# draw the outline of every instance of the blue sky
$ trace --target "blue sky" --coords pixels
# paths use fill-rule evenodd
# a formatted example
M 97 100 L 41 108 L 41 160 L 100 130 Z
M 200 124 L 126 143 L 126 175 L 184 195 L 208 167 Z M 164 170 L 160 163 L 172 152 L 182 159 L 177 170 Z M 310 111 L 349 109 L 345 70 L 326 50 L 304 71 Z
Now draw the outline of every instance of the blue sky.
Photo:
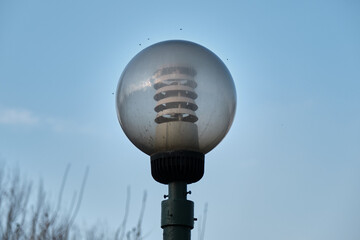
M 149 157 L 134 147 L 122 132 L 116 117 L 114 92 L 121 73 L 133 56 L 146 47 L 157 42 L 172 39 L 182 39 L 199 43 L 216 53 L 227 65 L 235 82 L 238 101 L 236 116 L 232 128 L 221 144 L 207 155 L 205 175 L 201 181 L 188 187 L 193 193 L 189 199 L 195 201 L 195 215 L 201 219 L 204 204 L 209 203 L 205 239 L 291 239 L 296 240 L 327 239 L 360 239 L 360 207 L 360 3 L 354 0 L 334 1 L 75 1 L 4 1 L 0 2 L 0 161 L 11 167 L 18 166 L 27 177 L 36 181 L 42 177 L 50 198 L 55 201 L 66 165 L 72 163 L 64 198 L 64 207 L 70 204 L 73 191 L 79 189 L 84 171 L 90 165 L 90 171 L 82 205 L 77 220 L 80 226 L 106 221 L 110 230 L 121 224 L 124 211 L 126 187 L 130 184 L 132 193 L 129 226 L 136 224 L 143 191 L 148 190 L 148 199 L 143 228 L 149 239 L 159 239 L 162 233 L 160 226 L 160 202 L 167 186 L 156 183 L 150 175 Z M 197 239 L 197 225 L 192 238 Z

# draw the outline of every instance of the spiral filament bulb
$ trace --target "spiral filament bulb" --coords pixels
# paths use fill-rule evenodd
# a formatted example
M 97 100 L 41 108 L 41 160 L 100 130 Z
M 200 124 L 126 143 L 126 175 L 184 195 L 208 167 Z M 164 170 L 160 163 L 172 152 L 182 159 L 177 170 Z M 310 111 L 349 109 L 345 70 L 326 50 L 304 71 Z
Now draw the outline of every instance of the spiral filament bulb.
M 197 84 L 195 80 L 196 72 L 193 68 L 184 66 L 167 66 L 159 69 L 153 74 L 152 78 L 156 92 L 154 98 L 157 102 L 154 109 L 157 114 L 154 121 L 157 123 L 156 140 L 158 146 L 163 146 L 170 149 L 175 147 L 188 149 L 190 145 L 195 151 L 198 147 L 198 136 L 197 125 L 194 123 L 198 121 L 198 118 L 195 112 L 198 108 L 195 100 L 198 96 L 195 91 Z
M 157 113 L 155 120 L 156 123 L 162 123 L 176 121 L 196 122 L 198 119 L 195 112 L 198 107 L 194 100 L 198 97 L 194 90 L 197 86 L 194 77 L 196 75 L 196 71 L 189 67 L 171 66 L 173 67 L 164 67 L 155 72 L 154 76 L 154 88 L 157 90 L 154 98 L 157 102 L 155 109 Z

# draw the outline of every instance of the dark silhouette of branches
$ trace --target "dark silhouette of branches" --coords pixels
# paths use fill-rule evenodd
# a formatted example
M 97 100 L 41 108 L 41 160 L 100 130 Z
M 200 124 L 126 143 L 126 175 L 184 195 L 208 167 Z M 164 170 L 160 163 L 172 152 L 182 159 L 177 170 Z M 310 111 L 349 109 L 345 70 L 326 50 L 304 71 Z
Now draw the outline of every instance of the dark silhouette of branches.
M 26 213 L 25 209 L 26 209 L 30 193 L 31 185 L 20 182 L 19 171 L 16 169 L 12 178 L 5 178 L 3 169 L 0 174 L 1 176 L 0 185 L 0 204 L 1 208 L 0 215 L 0 222 L 4 222 L 5 224 L 0 224 L 0 234 L 4 240 L 10 239 L 14 232 L 18 235 L 21 233 L 20 224 L 25 221 Z M 13 224 L 16 220 L 18 224 Z M 1 186 L 7 186 L 7 189 Z M 4 179 L 12 179 L 8 181 Z
M 141 208 L 139 217 L 137 226 L 135 227 L 130 231 L 128 231 L 126 235 L 127 239 L 128 240 L 141 240 L 143 239 L 142 232 L 142 227 L 141 229 L 144 214 L 145 210 L 146 203 L 147 193 L 148 192 L 144 191 L 143 196 Z M 120 240 L 122 240 L 121 238 Z
M 82 231 L 75 225 L 75 220 L 80 208 L 89 171 L 89 167 L 86 168 L 80 189 L 79 194 L 74 194 L 69 210 L 64 212 L 61 211 L 61 206 L 63 194 L 70 169 L 70 165 L 67 165 L 61 183 L 57 203 L 55 208 L 51 207 L 45 193 L 42 181 L 40 181 L 35 203 L 30 204 L 29 201 L 32 190 L 32 183 L 26 180 L 22 180 L 18 169 L 9 172 L 3 167 L 0 168 L 0 239 L 5 240 L 60 240 L 81 239 L 96 240 L 109 239 L 122 240 L 126 237 L 127 240 L 140 240 L 144 239 L 142 232 L 142 225 L 145 209 L 147 194 L 144 190 L 141 206 L 139 218 L 136 226 L 130 230 L 126 229 L 128 219 L 130 203 L 130 187 L 127 188 L 126 196 L 125 213 L 121 224 L 112 236 L 102 229 L 97 226 Z
M 145 210 L 147 196 L 147 192 L 145 191 L 144 190 L 143 196 L 141 208 L 140 215 L 138 221 L 136 234 L 136 238 L 134 239 L 140 239 L 138 240 L 142 239 L 141 233 L 142 235 L 141 229 L 143 218 Z
M 70 225 L 72 225 L 77 215 L 80 208 L 83 195 L 83 194 L 85 187 L 89 170 L 89 167 L 87 167 L 85 172 L 84 176 L 80 190 L 79 198 L 78 199 L 74 212 L 73 212 L 69 222 Z
M 46 194 L 43 188 L 43 182 L 40 180 L 36 203 L 29 207 L 28 204 L 32 188 L 32 183 L 25 180 L 20 180 L 20 171 L 17 169 L 9 173 L 5 173 L 5 168 L 1 168 L 0 173 L 0 237 L 4 240 L 28 240 L 65 239 L 69 239 L 71 227 L 81 204 L 81 200 L 85 186 L 88 169 L 85 174 L 83 182 L 80 191 L 81 193 L 77 201 L 75 210 L 72 214 L 66 213 L 60 216 L 59 212 L 60 210 L 62 194 L 69 169 L 69 165 L 65 172 L 59 194 L 59 201 L 56 209 L 53 209 L 46 198 Z
M 123 240 L 125 236 L 125 232 L 126 234 L 126 239 L 129 240 L 140 240 L 144 238 L 144 236 L 142 236 L 142 223 L 144 215 L 146 203 L 147 196 L 147 192 L 145 191 L 144 190 L 142 201 L 140 213 L 137 225 L 130 230 L 126 232 L 126 225 L 129 212 L 131 193 L 130 188 L 128 185 L 126 197 L 125 212 L 123 220 L 121 226 L 119 226 L 115 233 L 115 237 L 113 238 L 116 240 Z
M 123 220 L 121 226 L 118 227 L 115 233 L 115 240 L 122 240 L 124 237 L 126 229 L 126 224 L 128 216 L 130 204 L 130 196 L 131 198 L 130 186 L 128 186 L 127 189 L 126 197 L 125 212 Z
M 66 182 L 67 178 L 70 168 L 71 165 L 69 164 L 68 163 L 64 173 L 64 176 L 63 176 L 61 185 L 58 198 L 57 211 L 59 211 L 61 206 L 62 201 L 62 197 Z
M 204 240 L 205 229 L 207 216 L 208 206 L 207 202 L 206 204 L 205 202 L 204 211 L 203 209 L 203 214 L 202 218 L 199 219 L 198 235 L 198 239 L 200 240 Z

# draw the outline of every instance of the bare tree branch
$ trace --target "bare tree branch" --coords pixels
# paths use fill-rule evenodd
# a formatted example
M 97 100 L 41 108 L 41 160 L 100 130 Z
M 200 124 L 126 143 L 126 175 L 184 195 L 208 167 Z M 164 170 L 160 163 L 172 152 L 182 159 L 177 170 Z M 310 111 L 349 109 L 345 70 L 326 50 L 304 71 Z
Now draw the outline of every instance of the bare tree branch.
M 123 240 L 125 233 L 126 229 L 126 225 L 129 211 L 130 201 L 131 195 L 131 191 L 130 186 L 127 187 L 126 198 L 125 211 L 123 220 L 121 226 L 118 227 L 115 233 L 115 240 Z
M 89 171 L 89 167 L 88 165 L 85 171 L 84 176 L 80 190 L 80 192 L 76 207 L 70 219 L 69 224 L 71 226 L 73 224 L 74 220 L 76 217 L 80 208 L 81 203 L 87 179 L 87 178 Z
M 202 219 L 200 219 L 199 224 L 198 239 L 200 240 L 204 240 L 205 229 L 207 216 L 208 207 L 208 203 L 205 203 Z
M 70 207 L 70 211 L 60 215 L 62 197 L 70 167 L 70 165 L 67 165 L 61 184 L 56 208 L 52 208 L 47 199 L 44 189 L 42 179 L 39 183 L 39 187 L 35 204 L 28 206 L 32 187 L 32 183 L 20 179 L 20 174 L 18 170 L 14 171 L 11 174 L 4 171 L 6 170 L 0 169 L 0 240 L 68 240 L 72 239 L 77 240 L 81 239 L 96 240 L 109 239 L 122 240 L 126 239 L 131 240 L 139 240 L 144 239 L 142 228 L 147 196 L 147 191 L 144 192 L 137 225 L 127 232 L 126 228 L 129 214 L 131 194 L 130 193 L 130 187 L 127 188 L 126 195 L 125 213 L 121 224 L 112 237 L 110 237 L 103 227 L 95 226 L 84 232 L 84 236 L 74 222 L 79 210 L 83 196 L 89 170 L 89 168 L 86 169 L 81 186 L 79 196 L 74 195 L 73 201 Z
M 64 191 L 66 180 L 67 180 L 67 176 L 69 172 L 71 165 L 72 164 L 68 163 L 63 176 L 61 185 L 59 193 L 57 207 L 57 211 L 61 209 L 60 208 L 62 201 L 63 189 Z
M 144 190 L 143 196 L 141 208 L 140 215 L 139 217 L 137 226 L 136 231 L 136 235 L 135 239 L 138 240 L 142 239 L 141 233 L 142 234 L 141 228 L 144 214 L 145 210 L 147 196 L 147 192 L 145 191 Z

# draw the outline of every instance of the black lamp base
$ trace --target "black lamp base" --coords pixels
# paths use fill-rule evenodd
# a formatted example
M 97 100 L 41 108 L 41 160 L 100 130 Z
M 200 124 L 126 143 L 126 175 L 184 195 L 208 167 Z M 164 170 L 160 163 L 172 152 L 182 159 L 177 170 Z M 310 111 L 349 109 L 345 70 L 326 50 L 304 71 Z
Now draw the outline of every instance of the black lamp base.
M 187 151 L 171 151 L 169 152 L 162 152 L 151 155 L 151 172 L 154 179 L 158 182 L 165 184 L 172 182 L 185 182 L 188 184 L 193 183 L 199 181 L 202 177 L 204 173 L 204 154 L 199 152 Z

